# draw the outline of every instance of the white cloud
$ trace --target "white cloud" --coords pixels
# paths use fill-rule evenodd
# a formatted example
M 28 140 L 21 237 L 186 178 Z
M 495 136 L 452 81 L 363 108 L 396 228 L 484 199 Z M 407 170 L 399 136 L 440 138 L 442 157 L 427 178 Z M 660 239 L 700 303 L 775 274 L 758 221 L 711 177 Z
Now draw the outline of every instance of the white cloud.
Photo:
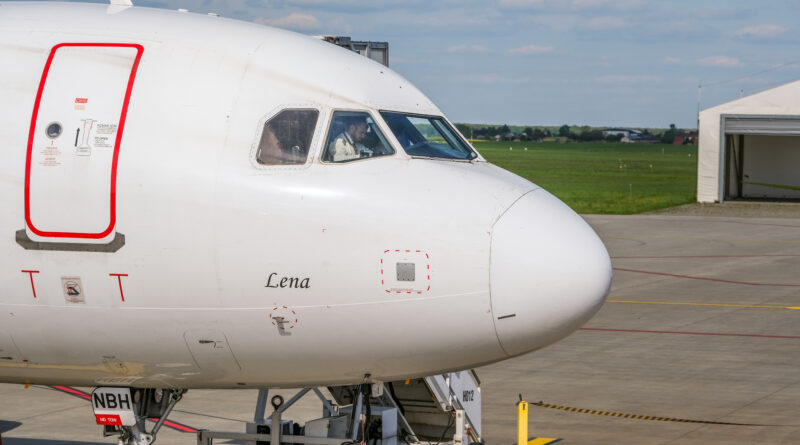
M 382 0 L 380 3 L 373 0 L 284 0 L 284 4 L 302 7 L 355 12 L 390 8 L 400 6 L 407 6 L 410 0 Z M 262 0 L 265 4 L 274 3 L 274 1 Z
M 534 55 L 538 55 L 551 53 L 555 52 L 555 48 L 550 46 L 527 45 L 525 46 L 509 50 L 509 54 Z
M 549 2 L 546 0 L 501 0 L 499 5 L 503 6 L 515 8 L 535 8 L 544 6 Z
M 766 25 L 751 26 L 740 29 L 736 32 L 736 36 L 748 38 L 770 38 L 775 37 L 787 31 L 787 29 L 781 26 L 773 24 L 764 24 Z
M 618 17 L 606 16 L 602 17 L 595 17 L 590 19 L 586 21 L 586 27 L 590 29 L 597 30 L 616 29 L 625 27 L 629 26 L 629 22 Z
M 733 67 L 740 66 L 741 62 L 739 59 L 725 56 L 710 56 L 698 60 L 699 64 L 704 66 L 721 67 Z
M 467 13 L 462 11 L 458 13 L 449 12 L 441 13 L 431 13 L 417 16 L 412 19 L 412 24 L 431 28 L 444 27 L 451 27 L 466 28 L 492 26 L 496 25 L 496 18 L 488 15 L 478 16 Z
M 500 0 L 500 6 L 516 9 L 537 9 L 560 10 L 578 11 L 591 10 L 604 10 L 627 11 L 641 9 L 646 5 L 640 0 Z
M 482 45 L 454 45 L 456 46 L 451 46 L 445 49 L 445 52 L 452 53 L 483 53 L 487 51 L 486 47 Z
M 539 28 L 545 28 L 561 32 L 570 31 L 577 27 L 580 22 L 580 18 L 576 14 L 562 13 L 552 13 L 548 14 L 520 14 L 516 19 L 521 25 L 533 25 Z
M 253 21 L 257 23 L 281 28 L 306 31 L 319 29 L 321 25 L 320 21 L 312 15 L 297 13 L 292 13 L 287 16 L 279 18 L 267 18 L 259 17 Z
M 492 85 L 501 84 L 527 84 L 533 80 L 529 77 L 508 77 L 495 74 L 475 74 L 467 76 L 461 77 L 458 80 L 468 83 Z
M 572 8 L 576 10 L 585 9 L 610 9 L 618 11 L 628 11 L 644 9 L 651 7 L 640 0 L 572 0 Z
M 626 84 L 637 83 L 650 83 L 659 82 L 663 79 L 657 76 L 645 75 L 609 75 L 605 76 L 597 77 L 595 80 L 599 82 L 606 83 Z

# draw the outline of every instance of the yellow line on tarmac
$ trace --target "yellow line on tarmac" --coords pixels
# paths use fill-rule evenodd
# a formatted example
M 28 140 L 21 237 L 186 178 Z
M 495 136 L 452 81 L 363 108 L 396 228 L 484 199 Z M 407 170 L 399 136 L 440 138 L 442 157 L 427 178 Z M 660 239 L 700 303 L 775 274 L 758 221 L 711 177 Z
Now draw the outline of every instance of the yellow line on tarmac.
M 561 439 L 553 438 L 534 438 L 528 441 L 528 445 L 548 445 L 556 442 L 560 440 Z
M 719 303 L 721 304 L 703 303 L 679 302 L 668 302 L 646 301 L 620 300 L 607 300 L 608 303 L 646 304 L 667 305 L 701 306 L 722 307 L 755 308 L 800 310 L 800 306 L 788 306 L 766 305 L 729 304 Z

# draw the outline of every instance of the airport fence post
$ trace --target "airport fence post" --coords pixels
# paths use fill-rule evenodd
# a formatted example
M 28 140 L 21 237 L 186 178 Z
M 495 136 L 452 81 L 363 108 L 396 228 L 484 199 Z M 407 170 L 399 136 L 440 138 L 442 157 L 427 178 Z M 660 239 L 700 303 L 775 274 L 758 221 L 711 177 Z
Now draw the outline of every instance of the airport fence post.
M 518 424 L 517 445 L 527 445 L 528 441 L 528 404 L 526 401 L 520 400 L 517 405 L 518 405 Z

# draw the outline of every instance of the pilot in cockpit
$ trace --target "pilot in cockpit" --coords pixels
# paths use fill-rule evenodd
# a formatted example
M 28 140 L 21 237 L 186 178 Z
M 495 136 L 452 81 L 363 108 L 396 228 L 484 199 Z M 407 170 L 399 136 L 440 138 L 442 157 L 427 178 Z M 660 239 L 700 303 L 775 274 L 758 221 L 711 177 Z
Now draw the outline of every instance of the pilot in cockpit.
M 325 149 L 322 155 L 322 161 L 339 163 L 368 158 L 373 158 L 395 154 L 394 150 L 383 135 L 379 126 L 368 113 L 359 111 L 347 111 L 343 110 L 334 112 L 326 141 Z
M 354 116 L 346 118 L 344 129 L 330 144 L 329 151 L 331 153 L 333 162 L 339 162 L 371 155 L 371 150 L 360 142 L 365 138 L 367 131 L 367 123 L 365 118 L 360 116 Z

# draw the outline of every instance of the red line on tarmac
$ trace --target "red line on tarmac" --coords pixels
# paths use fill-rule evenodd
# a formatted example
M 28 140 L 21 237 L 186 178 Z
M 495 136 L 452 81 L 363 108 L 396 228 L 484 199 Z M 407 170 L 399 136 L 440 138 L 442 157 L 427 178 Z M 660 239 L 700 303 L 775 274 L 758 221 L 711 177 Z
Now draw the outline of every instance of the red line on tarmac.
M 88 400 L 91 400 L 91 396 L 87 393 L 76 389 L 64 386 L 51 386 L 51 388 L 55 389 L 62 392 Z
M 686 255 L 664 256 L 612 256 L 611 259 L 676 259 L 699 258 L 746 258 L 769 257 L 800 257 L 800 254 L 747 254 L 745 255 Z
M 166 420 L 163 425 L 182 432 L 192 433 L 196 433 L 199 431 L 193 428 L 170 420 Z M 159 418 L 149 418 L 148 420 L 155 422 L 158 422 Z
M 793 287 L 800 287 L 800 284 L 791 284 L 769 283 L 750 282 L 719 279 L 713 278 L 684 275 L 640 270 L 613 267 L 613 270 L 622 271 L 655 275 L 672 277 L 677 278 L 700 280 L 725 283 L 742 285 L 759 286 Z
M 593 331 L 619 332 L 638 333 L 670 334 L 687 335 L 721 336 L 746 337 L 766 338 L 783 339 L 800 339 L 800 336 L 786 336 L 772 335 L 750 334 L 728 333 L 693 332 L 685 331 L 667 331 L 645 330 L 621 329 L 589 328 L 580 328 L 580 330 Z
M 168 420 L 164 422 L 164 425 L 183 432 L 190 433 L 196 433 L 199 431 L 198 430 L 176 422 Z

